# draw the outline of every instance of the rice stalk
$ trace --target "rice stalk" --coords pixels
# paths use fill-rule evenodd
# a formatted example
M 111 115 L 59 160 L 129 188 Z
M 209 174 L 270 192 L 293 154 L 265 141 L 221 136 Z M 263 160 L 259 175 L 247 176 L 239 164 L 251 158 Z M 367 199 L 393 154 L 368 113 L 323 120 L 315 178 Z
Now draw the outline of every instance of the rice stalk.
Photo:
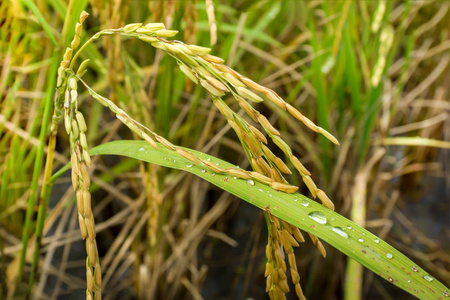
M 295 192 L 299 187 L 288 184 L 281 173 L 292 174 L 282 159 L 274 155 L 266 145 L 267 141 L 265 135 L 232 110 L 221 98 L 230 92 L 239 104 L 260 126 L 277 147 L 281 149 L 298 170 L 310 192 L 315 197 L 318 192 L 319 198 L 327 208 L 335 208 L 323 191 L 319 190 L 298 158 L 293 155 L 290 147 L 280 136 L 280 132 L 269 122 L 267 118 L 252 107 L 248 102 L 259 103 L 265 101 L 264 97 L 302 122 L 313 131 L 320 133 L 338 145 L 337 140 L 329 133 L 316 125 L 292 106 L 288 104 L 272 90 L 260 85 L 223 64 L 224 60 L 209 53 L 211 49 L 194 45 L 187 45 L 177 41 L 170 41 L 165 38 L 175 36 L 177 31 L 166 29 L 163 23 L 151 23 L 147 24 L 135 23 L 116 29 L 105 29 L 94 35 L 72 56 L 72 48 L 68 49 L 61 65 L 59 83 L 63 81 L 67 66 L 70 71 L 76 59 L 83 50 L 91 43 L 102 36 L 114 34 L 137 38 L 163 51 L 176 60 L 182 72 L 196 84 L 201 84 L 209 93 L 215 105 L 237 134 L 255 171 L 251 172 L 235 168 L 224 169 L 219 166 L 198 158 L 192 153 L 173 144 L 131 117 L 111 100 L 98 94 L 80 78 L 84 70 L 78 71 L 76 75 L 69 77 L 69 90 L 66 91 L 65 118 L 66 129 L 71 136 L 73 184 L 80 199 L 89 193 L 89 177 L 86 166 L 90 162 L 90 158 L 81 158 L 81 153 L 87 153 L 87 144 L 85 136 L 86 127 L 81 114 L 76 108 L 76 81 L 82 82 L 94 99 L 111 110 L 122 123 L 151 146 L 157 148 L 156 140 L 171 151 L 175 151 L 196 164 L 200 164 L 214 173 L 226 173 L 237 177 L 255 180 L 269 185 L 276 190 L 289 193 Z M 268 258 L 271 270 L 267 288 L 272 300 L 289 291 L 286 274 L 285 252 L 290 258 L 292 281 L 299 299 L 304 299 L 299 282 L 299 278 L 295 275 L 296 265 L 292 247 L 297 247 L 304 239 L 298 229 L 286 223 L 282 227 L 279 221 L 266 211 L 269 231 Z M 79 209 L 80 226 L 83 238 L 87 238 L 88 250 L 92 249 L 87 265 L 88 295 L 97 296 L 100 292 L 100 286 L 89 280 L 99 266 L 95 243 L 95 233 L 90 205 L 83 205 L 83 210 Z M 157 228 L 157 206 L 151 206 L 153 213 L 150 218 L 150 228 Z M 322 255 L 326 256 L 324 246 L 315 237 L 314 241 Z M 156 242 L 156 233 L 150 229 L 151 245 Z M 87 65 L 82 63 L 83 68 Z

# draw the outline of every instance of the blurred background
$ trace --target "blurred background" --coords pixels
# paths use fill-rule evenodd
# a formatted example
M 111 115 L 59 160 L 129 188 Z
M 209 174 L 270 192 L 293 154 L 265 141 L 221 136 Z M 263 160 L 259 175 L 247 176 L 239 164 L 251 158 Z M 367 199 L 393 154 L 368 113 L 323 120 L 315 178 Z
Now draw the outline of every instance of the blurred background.
M 267 101 L 257 106 L 280 131 L 317 183 L 335 203 L 337 212 L 359 222 L 402 252 L 446 285 L 450 286 L 450 168 L 449 72 L 450 48 L 450 1 L 308 1 L 294 0 L 226 1 L 36 0 L 36 5 L 57 40 L 53 42 L 26 1 L 3 0 L 0 5 L 0 274 L 2 280 L 2 296 L 6 295 L 8 273 L 16 267 L 14 263 L 20 249 L 26 207 L 46 98 L 55 89 L 49 78 L 57 77 L 50 67 L 55 49 L 64 49 L 73 38 L 75 22 L 83 9 L 91 14 L 83 26 L 82 43 L 102 29 L 119 27 L 136 22 L 164 22 L 167 28 L 179 30 L 176 40 L 212 48 L 212 54 L 223 58 L 228 66 L 276 92 L 310 119 L 336 136 L 342 145 L 336 147 Z M 162 168 L 123 157 L 95 157 L 91 188 L 103 277 L 104 299 L 266 299 L 264 272 L 267 231 L 262 211 L 189 174 Z M 203 89 L 186 79 L 174 60 L 141 41 L 108 35 L 85 49 L 79 61 L 91 59 L 85 80 L 93 89 L 127 109 L 128 114 L 176 144 L 205 152 L 245 168 L 249 166 L 239 140 Z M 78 229 L 75 199 L 68 171 L 54 185 L 45 226 L 39 277 L 34 293 L 35 299 L 79 299 L 85 295 L 85 247 Z M 306 242 L 296 252 L 301 283 L 307 299 L 343 299 L 346 292 L 344 281 L 348 262 L 346 256 L 326 244 L 327 258 L 322 258 L 311 242 Z M 80 87 L 79 106 L 88 124 L 87 136 L 90 147 L 113 140 L 138 138 Z M 412 299 L 410 295 L 365 269 L 362 279 L 363 299 Z M 54 173 L 67 163 L 70 156 L 68 136 L 61 125 L 58 134 Z M 294 174 L 288 179 L 309 195 L 299 177 Z M 232 99 L 224 99 L 233 110 L 239 111 L 241 107 Z M 30 267 L 26 265 L 22 288 L 26 289 Z M 157 233 L 156 243 L 148 239 L 151 230 Z M 287 298 L 295 300 L 295 293 L 291 291 Z M 148 222 L 157 217 L 157 226 Z

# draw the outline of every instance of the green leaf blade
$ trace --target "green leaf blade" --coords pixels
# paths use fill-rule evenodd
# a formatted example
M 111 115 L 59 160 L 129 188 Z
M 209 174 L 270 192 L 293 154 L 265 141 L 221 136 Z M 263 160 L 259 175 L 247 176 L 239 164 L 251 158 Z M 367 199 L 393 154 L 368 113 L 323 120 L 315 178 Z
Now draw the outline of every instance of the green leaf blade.
M 445 299 L 449 289 L 393 247 L 363 228 L 337 213 L 298 193 L 290 194 L 277 191 L 266 185 L 255 181 L 254 184 L 249 185 L 246 180 L 234 178 L 227 174 L 215 174 L 201 164 L 194 164 L 177 153 L 166 149 L 160 143 L 157 151 L 143 141 L 116 141 L 101 145 L 90 150 L 90 155 L 122 155 L 162 166 L 186 171 L 198 176 L 226 191 L 264 210 L 269 211 L 274 215 L 318 237 L 371 270 L 376 274 L 420 299 Z M 201 158 L 217 164 L 222 168 L 236 167 L 234 165 L 211 156 L 193 150 L 187 149 Z

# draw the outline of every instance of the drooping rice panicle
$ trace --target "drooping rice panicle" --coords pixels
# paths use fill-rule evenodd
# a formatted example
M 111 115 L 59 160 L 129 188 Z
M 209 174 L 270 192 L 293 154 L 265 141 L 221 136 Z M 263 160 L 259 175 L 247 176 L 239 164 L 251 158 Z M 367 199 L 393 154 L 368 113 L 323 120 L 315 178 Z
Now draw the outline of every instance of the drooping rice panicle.
M 193 45 L 186 45 L 178 41 L 169 41 L 164 38 L 173 37 L 178 31 L 166 29 L 163 23 L 141 24 L 137 23 L 113 30 L 104 30 L 95 35 L 82 47 L 105 34 L 117 34 L 138 38 L 167 53 L 176 60 L 182 72 L 193 82 L 201 85 L 209 92 L 214 104 L 236 133 L 246 152 L 254 171 L 247 171 L 236 168 L 223 169 L 216 165 L 200 158 L 186 150 L 175 145 L 136 121 L 110 100 L 96 93 L 77 76 L 95 99 L 115 113 L 117 118 L 130 129 L 154 148 L 158 147 L 156 141 L 169 150 L 175 151 L 195 164 L 200 164 L 215 173 L 227 173 L 231 176 L 248 180 L 252 179 L 268 185 L 281 192 L 294 193 L 299 187 L 291 185 L 283 178 L 282 173 L 291 174 L 291 171 L 283 160 L 275 155 L 266 145 L 268 141 L 267 135 L 279 149 L 281 149 L 300 174 L 304 182 L 314 197 L 318 196 L 324 206 L 333 209 L 334 205 L 322 190 L 318 189 L 311 178 L 310 173 L 293 153 L 289 145 L 281 138 L 280 133 L 265 116 L 251 106 L 249 102 L 260 103 L 267 99 L 283 110 L 288 112 L 314 131 L 322 134 L 334 143 L 339 143 L 332 135 L 312 122 L 273 91 L 255 82 L 223 64 L 224 60 L 210 54 L 210 48 Z M 281 223 L 267 211 L 270 221 L 270 232 L 267 255 L 268 263 L 266 268 L 267 290 L 271 298 L 278 297 L 284 298 L 289 289 L 286 273 L 285 253 L 287 254 L 291 268 L 291 278 L 299 299 L 304 299 L 300 284 L 293 251 L 304 239 L 299 229 L 285 222 Z M 238 115 L 220 98 L 230 92 L 241 108 L 263 129 L 263 133 Z M 325 249 L 317 237 L 310 235 L 321 254 L 325 256 Z M 69 119 L 66 128 L 75 134 L 78 127 Z M 87 147 L 84 133 L 80 132 L 79 144 Z M 86 226 L 87 236 L 91 230 Z M 74 181 L 74 185 L 79 186 L 80 182 Z M 78 56 L 79 50 L 74 57 Z

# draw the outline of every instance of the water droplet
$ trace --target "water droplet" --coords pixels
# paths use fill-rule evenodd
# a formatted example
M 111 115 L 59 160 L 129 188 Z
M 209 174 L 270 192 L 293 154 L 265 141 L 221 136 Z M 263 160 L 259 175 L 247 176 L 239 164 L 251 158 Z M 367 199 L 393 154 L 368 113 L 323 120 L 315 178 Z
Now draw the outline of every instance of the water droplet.
M 424 279 L 429 282 L 433 281 L 435 279 L 433 277 L 429 275 L 427 275 L 423 276 Z
M 237 179 L 237 177 L 233 177 L 233 179 Z
M 309 202 L 305 200 L 302 200 L 301 204 L 305 207 L 308 207 L 309 206 Z
M 442 295 L 443 293 L 443 296 L 448 297 L 449 297 L 449 293 L 447 291 L 443 291 Z
M 215 173 L 212 173 L 211 176 L 215 176 Z
M 364 242 L 364 239 L 360 238 L 357 240 L 360 242 Z
M 348 224 L 347 229 L 351 229 L 353 228 L 349 225 Z
M 296 198 L 294 198 L 294 202 L 297 202 L 299 200 Z
M 272 197 L 272 194 L 269 194 L 270 197 Z
M 192 168 L 193 164 L 188 164 L 190 165 L 186 165 L 186 167 L 190 168 L 191 166 Z
M 208 161 L 210 161 L 210 158 L 205 159 Z
M 251 180 L 247 180 L 247 184 L 251 186 L 253 186 L 255 184 L 253 180 L 249 179 Z
M 390 253 L 387 253 L 386 256 L 388 259 L 392 259 L 393 257 L 394 256 Z
M 418 270 L 416 266 L 412 266 L 411 270 L 412 268 L 412 271 L 417 272 L 418 272 Z
M 410 281 L 412 280 L 407 280 L 408 283 L 412 282 Z
M 146 149 L 142 148 L 139 148 L 138 151 L 144 151 Z
M 263 190 L 259 188 L 258 190 L 262 192 L 265 192 Z
M 202 169 L 201 172 L 206 173 L 206 170 L 204 169 Z
M 393 283 L 394 281 L 395 280 L 391 277 L 388 277 L 389 282 Z
M 217 161 L 216 166 L 219 166 L 219 163 Z
M 348 234 L 345 232 L 343 228 L 339 227 L 331 227 L 332 230 L 336 233 L 342 237 L 343 237 L 347 239 L 349 238 Z
M 317 222 L 321 224 L 325 224 L 327 223 L 327 219 L 323 213 L 318 211 L 316 211 L 308 214 L 309 217 Z
M 378 244 L 380 240 L 379 239 L 375 239 L 374 242 Z

